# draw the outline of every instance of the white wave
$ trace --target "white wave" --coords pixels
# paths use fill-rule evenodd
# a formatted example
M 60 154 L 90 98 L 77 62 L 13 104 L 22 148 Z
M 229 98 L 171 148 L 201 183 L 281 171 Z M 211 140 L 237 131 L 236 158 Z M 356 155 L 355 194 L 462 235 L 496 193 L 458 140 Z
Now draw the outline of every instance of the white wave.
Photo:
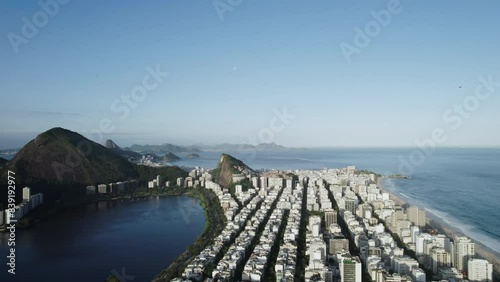
M 425 210 L 433 216 L 440 219 L 445 222 L 449 226 L 459 230 L 459 231 L 473 239 L 483 244 L 493 250 L 500 253 L 500 244 L 498 244 L 498 240 L 482 232 L 473 226 L 462 222 L 455 217 L 443 211 L 442 211 L 428 207 L 423 207 Z
M 465 223 L 461 221 L 457 218 L 445 212 L 438 209 L 429 207 L 428 204 L 424 204 L 424 202 L 414 198 L 412 198 L 405 194 L 398 191 L 400 190 L 392 179 L 387 179 L 383 183 L 382 189 L 395 194 L 399 194 L 407 198 L 410 204 L 418 207 L 423 208 L 432 216 L 436 218 L 441 219 L 446 225 L 458 230 L 462 233 L 476 241 L 480 242 L 484 245 L 493 250 L 500 253 L 500 247 L 499 240 L 493 237 L 474 226 Z
M 402 193 L 398 193 L 401 195 L 409 199 L 412 199 L 407 195 Z

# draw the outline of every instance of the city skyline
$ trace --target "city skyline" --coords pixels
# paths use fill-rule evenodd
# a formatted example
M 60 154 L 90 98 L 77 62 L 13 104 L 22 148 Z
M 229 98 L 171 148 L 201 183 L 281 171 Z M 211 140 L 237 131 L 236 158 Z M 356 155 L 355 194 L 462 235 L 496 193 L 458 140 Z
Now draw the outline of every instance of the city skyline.
M 0 116 L 0 173 L 5 183 L 0 201 L 0 251 L 7 260 L 0 281 L 172 281 L 244 281 L 407 282 L 444 281 L 500 282 L 500 130 L 500 48 L 500 1 L 362 0 L 277 1 L 221 0 L 146 1 L 48 0 L 24 1 L 0 0 L 0 84 L 4 85 Z
M 442 127 L 448 138 L 439 146 L 499 146 L 500 133 L 490 129 L 497 128 L 500 115 L 496 110 L 500 103 L 497 97 L 500 74 L 498 68 L 500 40 L 497 34 L 499 4 L 494 1 L 458 3 L 447 1 L 440 3 L 400 1 L 396 9 L 388 8 L 397 1 L 374 1 L 362 4 L 350 1 L 323 2 L 313 5 L 290 0 L 287 4 L 243 1 L 227 10 L 219 10 L 212 2 L 144 3 L 128 3 L 117 11 L 112 3 L 102 3 L 95 9 L 95 2 L 61 2 L 45 24 L 37 27 L 32 38 L 25 37 L 27 21 L 34 25 L 37 13 L 45 10 L 40 3 L 19 3 L 11 1 L 0 4 L 10 12 L 0 19 L 4 40 L 0 41 L 0 59 L 3 63 L 0 79 L 9 98 L 3 102 L 0 126 L 3 149 L 20 147 L 37 135 L 53 127 L 63 127 L 93 137 L 88 132 L 100 131 L 102 121 L 111 129 L 101 138 L 90 138 L 100 143 L 111 138 L 120 145 L 173 143 L 182 145 L 230 143 L 276 143 L 291 147 L 413 147 L 416 141 L 431 137 L 434 129 Z M 357 27 L 363 30 L 378 19 L 380 31 L 370 38 L 367 46 L 356 45 Z M 144 96 L 128 104 L 123 99 L 145 83 L 150 86 Z M 271 121 L 285 111 L 294 117 L 272 129 Z M 480 84 L 488 92 L 482 92 L 483 98 L 473 99 Z M 346 45 L 358 50 L 346 56 Z

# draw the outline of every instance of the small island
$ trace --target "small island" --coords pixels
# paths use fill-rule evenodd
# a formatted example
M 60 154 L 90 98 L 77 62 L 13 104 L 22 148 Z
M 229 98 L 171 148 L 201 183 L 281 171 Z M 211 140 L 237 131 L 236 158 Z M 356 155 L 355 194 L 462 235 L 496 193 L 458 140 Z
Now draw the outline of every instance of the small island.
M 170 152 L 169 152 L 164 155 L 163 160 L 169 162 L 181 160 L 181 158 L 174 154 Z
M 200 158 L 200 155 L 199 155 L 195 153 L 191 153 L 187 155 L 186 158 L 192 159 L 196 158 Z

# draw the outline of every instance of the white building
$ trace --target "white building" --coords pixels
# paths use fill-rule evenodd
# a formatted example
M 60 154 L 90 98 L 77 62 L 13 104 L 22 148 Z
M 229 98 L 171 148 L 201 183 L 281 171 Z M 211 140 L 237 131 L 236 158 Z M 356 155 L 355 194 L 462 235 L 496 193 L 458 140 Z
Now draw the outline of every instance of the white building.
M 351 258 L 342 258 L 339 265 L 341 277 L 341 282 L 362 282 L 362 266 L 360 261 L 358 257 L 353 257 Z
M 268 182 L 266 181 L 268 181 L 267 177 L 260 177 L 260 186 L 261 188 L 265 188 L 265 190 L 268 186 Z
M 31 188 L 27 187 L 26 187 L 24 188 L 23 189 L 23 201 L 29 201 L 31 197 Z
M 252 187 L 255 188 L 259 188 L 259 178 L 257 177 L 252 177 Z
M 99 185 L 98 186 L 98 193 L 103 194 L 107 193 L 107 185 L 105 184 L 101 184 Z
M 414 281 L 419 282 L 425 282 L 426 280 L 426 275 L 425 273 L 422 269 L 418 268 L 414 268 L 412 271 L 411 277 L 412 277 Z
M 444 248 L 438 247 L 437 248 L 433 248 L 431 252 L 432 262 L 432 269 L 434 273 L 438 273 L 439 269 L 443 268 L 447 268 L 451 267 L 451 255 Z
M 325 209 L 324 212 L 325 221 L 325 225 L 328 229 L 332 224 L 336 224 L 337 222 L 337 212 L 333 209 Z
M 235 185 L 235 193 L 238 194 L 242 193 L 242 185 Z
M 409 220 L 416 226 L 421 227 L 425 227 L 426 223 L 426 214 L 425 210 L 418 208 L 414 206 L 411 206 L 407 208 L 406 212 L 408 219 Z
M 473 258 L 475 254 L 475 243 L 470 240 L 469 238 L 465 237 L 460 237 L 456 236 L 454 244 L 455 254 L 454 260 L 455 258 L 454 266 L 457 270 L 462 271 L 467 271 L 467 264 L 468 260 Z
M 177 178 L 176 182 L 177 186 L 182 187 L 184 186 L 184 179 L 182 177 L 178 177 L 180 178 Z
M 482 259 L 472 259 L 468 261 L 468 277 L 469 281 L 480 282 L 489 282 L 493 281 L 493 265 L 486 260 Z

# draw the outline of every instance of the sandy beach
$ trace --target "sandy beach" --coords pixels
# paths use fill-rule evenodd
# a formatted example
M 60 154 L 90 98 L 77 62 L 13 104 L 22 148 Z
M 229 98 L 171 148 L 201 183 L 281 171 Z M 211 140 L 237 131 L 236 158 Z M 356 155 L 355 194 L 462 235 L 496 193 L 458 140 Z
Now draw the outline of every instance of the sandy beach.
M 500 253 L 497 252 L 486 246 L 480 242 L 471 238 L 475 243 L 475 252 L 477 258 L 483 258 L 487 260 L 493 264 L 494 272 L 494 281 L 500 281 Z M 443 220 L 437 216 L 427 211 L 426 212 L 426 221 L 429 226 L 437 230 L 441 233 L 447 236 L 452 239 L 456 236 L 461 236 L 470 237 L 466 235 L 459 229 L 447 223 Z M 410 205 L 409 202 L 402 199 L 388 190 L 384 189 L 383 180 L 388 178 L 383 177 L 378 179 L 378 185 L 382 191 L 389 194 L 391 200 L 393 200 L 396 204 L 401 206 L 406 204 Z

